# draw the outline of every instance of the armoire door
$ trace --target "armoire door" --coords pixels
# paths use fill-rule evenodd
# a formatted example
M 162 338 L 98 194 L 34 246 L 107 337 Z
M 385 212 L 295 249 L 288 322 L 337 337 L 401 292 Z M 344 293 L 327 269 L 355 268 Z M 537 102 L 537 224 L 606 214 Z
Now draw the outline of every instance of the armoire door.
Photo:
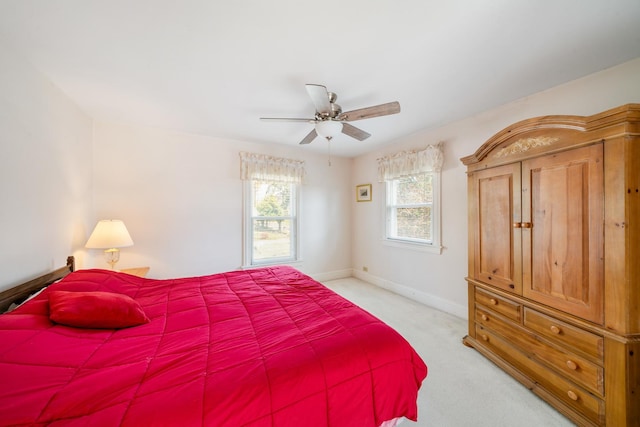
M 528 298 L 599 324 L 603 323 L 603 255 L 604 244 L 603 225 L 603 144 L 597 144 L 528 160 L 522 162 L 522 195 L 523 295 Z
M 502 289 L 519 294 L 522 292 L 521 241 L 519 230 L 513 228 L 513 223 L 521 223 L 520 163 L 491 168 L 475 172 L 471 175 L 470 183 L 473 192 L 472 199 L 475 203 L 470 208 L 471 221 L 475 229 L 469 231 L 473 233 L 474 251 L 473 270 L 475 279 Z

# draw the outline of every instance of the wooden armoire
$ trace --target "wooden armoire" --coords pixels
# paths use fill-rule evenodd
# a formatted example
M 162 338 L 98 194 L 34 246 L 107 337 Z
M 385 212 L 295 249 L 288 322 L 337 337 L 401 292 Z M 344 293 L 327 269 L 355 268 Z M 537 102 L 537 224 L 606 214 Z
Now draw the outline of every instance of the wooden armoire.
M 640 426 L 640 104 L 629 104 L 591 116 L 547 116 L 521 121 L 501 131 L 486 142 L 473 154 L 461 159 L 468 173 L 468 261 L 469 333 L 462 342 L 476 349 L 579 425 Z

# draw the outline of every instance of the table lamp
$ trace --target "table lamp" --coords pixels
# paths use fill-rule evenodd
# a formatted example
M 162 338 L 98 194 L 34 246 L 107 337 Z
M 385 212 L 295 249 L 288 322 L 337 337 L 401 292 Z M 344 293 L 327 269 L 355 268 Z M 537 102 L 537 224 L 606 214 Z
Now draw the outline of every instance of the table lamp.
M 128 247 L 133 245 L 133 241 L 123 221 L 119 220 L 100 220 L 95 227 L 86 244 L 85 247 L 91 249 L 105 249 L 104 253 L 106 261 L 110 264 L 111 269 L 115 269 L 115 264 L 118 262 L 120 253 L 119 248 L 124 247 Z

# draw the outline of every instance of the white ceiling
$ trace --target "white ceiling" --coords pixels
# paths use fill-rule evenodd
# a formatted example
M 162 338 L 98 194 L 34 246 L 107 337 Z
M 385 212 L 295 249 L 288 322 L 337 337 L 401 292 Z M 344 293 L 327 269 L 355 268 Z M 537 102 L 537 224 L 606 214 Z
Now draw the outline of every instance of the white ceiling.
M 640 0 L 394 0 L 233 0 L 0 0 L 0 38 L 39 69 L 93 118 L 127 122 L 244 141 L 295 145 L 312 129 L 309 123 L 260 122 L 258 117 L 312 117 L 315 110 L 305 90 L 304 83 L 324 84 L 335 93 L 344 111 L 397 100 L 402 106 L 402 113 L 352 123 L 374 135 L 363 143 L 342 135 L 334 139 L 331 149 L 335 155 L 355 156 L 422 129 L 438 126 L 583 76 L 640 57 Z M 304 149 L 326 151 L 326 142 L 318 139 Z

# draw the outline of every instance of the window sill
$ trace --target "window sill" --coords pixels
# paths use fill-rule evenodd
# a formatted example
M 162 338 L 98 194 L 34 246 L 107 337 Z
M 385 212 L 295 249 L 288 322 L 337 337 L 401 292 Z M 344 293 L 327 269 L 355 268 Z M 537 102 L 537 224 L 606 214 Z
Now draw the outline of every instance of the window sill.
M 422 252 L 441 254 L 442 252 L 442 246 L 425 244 L 399 240 L 382 238 L 383 245 L 399 248 Z
M 258 264 L 254 264 L 242 265 L 239 268 L 242 270 L 246 270 L 259 268 L 266 267 L 281 265 L 286 265 L 293 266 L 302 264 L 303 260 L 302 259 L 292 260 L 288 260 L 283 259 L 279 260 L 275 260 L 271 262 L 266 262 Z

